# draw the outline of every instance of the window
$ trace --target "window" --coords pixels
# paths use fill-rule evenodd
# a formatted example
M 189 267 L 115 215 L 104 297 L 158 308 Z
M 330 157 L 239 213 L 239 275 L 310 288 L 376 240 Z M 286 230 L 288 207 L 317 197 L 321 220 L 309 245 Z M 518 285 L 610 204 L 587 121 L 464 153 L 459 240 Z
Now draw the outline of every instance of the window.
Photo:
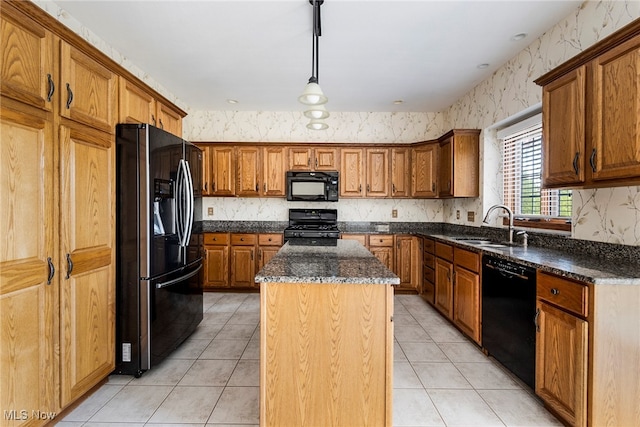
M 503 186 L 504 204 L 510 207 L 518 221 L 519 226 L 565 230 L 570 230 L 570 224 L 572 213 L 572 190 L 554 190 L 542 188 L 542 133 L 541 116 L 537 115 L 499 132 L 498 136 L 503 140 Z

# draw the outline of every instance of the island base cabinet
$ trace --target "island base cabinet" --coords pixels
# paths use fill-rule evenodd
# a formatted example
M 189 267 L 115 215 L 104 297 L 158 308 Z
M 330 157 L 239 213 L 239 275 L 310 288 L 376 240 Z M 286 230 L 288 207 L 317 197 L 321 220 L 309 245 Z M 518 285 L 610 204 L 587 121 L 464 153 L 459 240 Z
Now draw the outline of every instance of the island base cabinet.
M 262 426 L 392 426 L 393 310 L 393 290 L 391 285 L 369 284 L 261 283 L 260 422 Z

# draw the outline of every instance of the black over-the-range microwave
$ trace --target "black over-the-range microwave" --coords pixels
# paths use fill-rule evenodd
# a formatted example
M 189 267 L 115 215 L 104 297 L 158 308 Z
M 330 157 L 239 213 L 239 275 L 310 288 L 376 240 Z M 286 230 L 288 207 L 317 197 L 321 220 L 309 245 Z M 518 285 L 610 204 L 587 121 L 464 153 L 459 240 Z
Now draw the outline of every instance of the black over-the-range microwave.
M 339 189 L 339 175 L 338 171 L 287 171 L 286 176 L 287 201 L 329 201 L 334 202 L 338 201 Z

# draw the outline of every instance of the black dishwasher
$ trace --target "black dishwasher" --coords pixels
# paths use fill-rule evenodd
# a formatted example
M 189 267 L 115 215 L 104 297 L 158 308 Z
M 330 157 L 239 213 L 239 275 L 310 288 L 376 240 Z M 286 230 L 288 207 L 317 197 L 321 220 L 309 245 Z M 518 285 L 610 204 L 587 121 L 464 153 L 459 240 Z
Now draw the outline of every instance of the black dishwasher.
M 500 362 L 529 386 L 535 389 L 535 326 L 536 274 L 535 269 L 530 267 L 485 254 L 483 258 L 482 279 L 482 346 L 490 355 Z

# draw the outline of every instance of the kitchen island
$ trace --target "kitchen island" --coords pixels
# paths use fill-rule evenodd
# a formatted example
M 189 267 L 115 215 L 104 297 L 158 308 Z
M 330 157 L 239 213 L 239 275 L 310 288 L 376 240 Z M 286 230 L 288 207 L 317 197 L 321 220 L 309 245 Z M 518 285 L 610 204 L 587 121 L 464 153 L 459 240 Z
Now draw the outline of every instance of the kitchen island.
M 336 246 L 294 246 L 286 244 L 278 253 L 255 277 L 260 286 L 261 315 L 260 322 L 260 426 L 392 426 L 393 318 L 393 285 L 399 284 L 399 279 L 357 241 L 338 240 Z

